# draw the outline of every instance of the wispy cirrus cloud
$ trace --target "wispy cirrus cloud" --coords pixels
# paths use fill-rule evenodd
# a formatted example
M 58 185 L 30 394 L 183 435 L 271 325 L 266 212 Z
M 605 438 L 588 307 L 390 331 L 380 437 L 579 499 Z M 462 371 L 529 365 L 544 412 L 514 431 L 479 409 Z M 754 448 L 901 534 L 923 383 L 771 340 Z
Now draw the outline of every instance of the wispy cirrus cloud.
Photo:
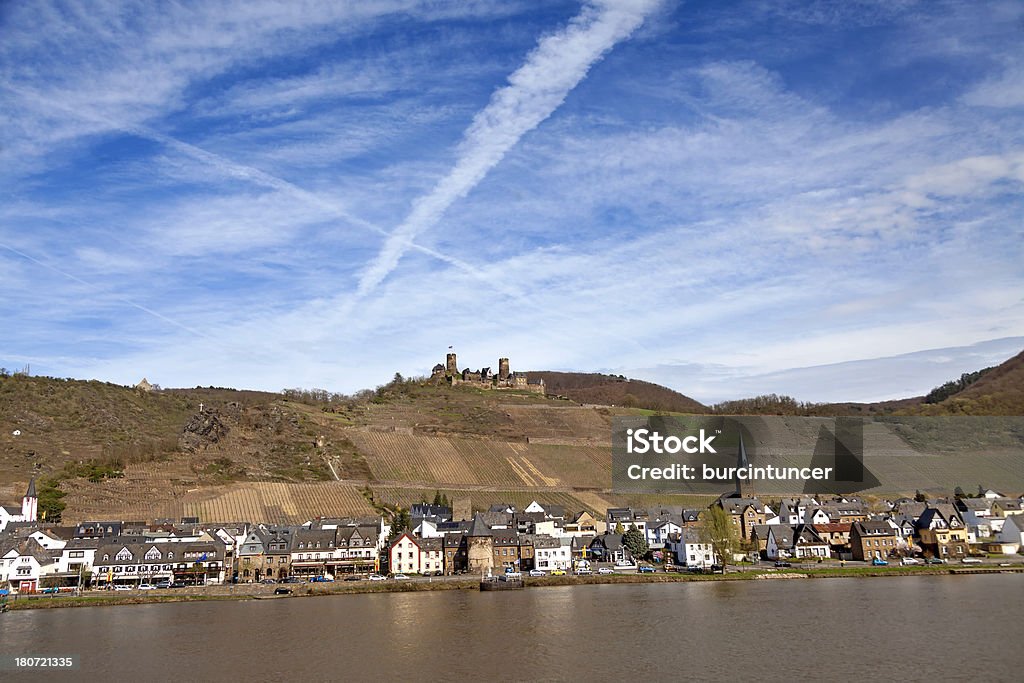
M 0 10 L 0 82 L 6 106 L 0 112 L 0 240 L 37 261 L 0 251 L 0 320 L 1 357 L 43 372 L 135 382 L 142 375 L 166 385 L 309 386 L 354 389 L 429 370 L 450 343 L 475 367 L 511 355 L 514 367 L 641 372 L 710 401 L 766 388 L 816 400 L 827 382 L 849 381 L 851 399 L 888 395 L 827 368 L 938 348 L 953 349 L 1024 335 L 1024 235 L 1021 168 L 1024 134 L 1013 88 L 1021 59 L 1019 3 L 620 3 L 417 3 L 412 1 L 294 9 L 275 3 L 178 4 L 161 15 L 150 4 L 94 3 L 86 14 L 66 1 Z M 909 393 L 928 391 L 935 376 L 905 358 L 906 374 L 880 364 Z
M 422 232 L 436 225 L 451 204 L 471 191 L 523 136 L 542 122 L 562 103 L 569 92 L 585 77 L 592 65 L 617 43 L 632 34 L 659 4 L 658 0 L 628 0 L 624 2 L 602 2 L 588 5 L 560 32 L 544 37 L 522 66 L 508 77 L 509 84 L 494 93 L 488 105 L 475 116 L 460 145 L 456 162 L 450 172 L 441 179 L 429 194 L 415 200 L 410 214 L 386 241 L 379 254 L 361 276 L 357 292 L 359 296 L 366 296 L 396 267 L 409 242 Z

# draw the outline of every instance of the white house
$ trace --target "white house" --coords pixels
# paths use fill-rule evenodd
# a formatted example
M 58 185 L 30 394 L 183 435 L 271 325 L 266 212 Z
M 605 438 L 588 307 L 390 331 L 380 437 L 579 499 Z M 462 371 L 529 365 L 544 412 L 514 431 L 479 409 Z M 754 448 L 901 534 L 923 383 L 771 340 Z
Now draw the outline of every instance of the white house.
M 704 569 L 708 569 L 716 563 L 716 557 L 711 544 L 702 541 L 698 531 L 692 528 L 684 528 L 682 532 L 667 544 L 666 548 L 674 554 L 676 564 L 688 567 L 698 567 Z
M 556 537 L 537 535 L 534 540 L 534 568 L 544 571 L 552 571 L 557 569 L 566 570 L 571 569 L 572 559 L 571 537 Z
M 38 591 L 41 587 L 40 582 L 42 578 L 54 572 L 55 566 L 54 557 L 32 539 L 28 539 L 10 547 L 0 558 L 0 587 L 9 589 L 19 593 L 29 593 Z
M 403 533 L 393 542 L 389 551 L 389 566 L 391 573 L 420 574 L 433 574 L 444 571 L 444 561 L 443 542 L 441 538 L 431 538 L 423 539 L 417 538 L 407 533 Z
M 683 526 L 679 523 L 670 519 L 648 522 L 645 529 L 646 541 L 651 549 L 657 549 L 664 548 L 670 537 L 680 534 L 683 530 Z
M 1018 550 L 1024 546 L 1024 515 L 1012 515 L 1006 518 L 1001 530 L 997 533 L 996 538 L 998 542 L 1005 544 L 1017 544 Z
M 443 538 L 445 534 L 438 531 L 437 525 L 436 521 L 424 518 L 413 531 L 415 535 L 421 538 Z

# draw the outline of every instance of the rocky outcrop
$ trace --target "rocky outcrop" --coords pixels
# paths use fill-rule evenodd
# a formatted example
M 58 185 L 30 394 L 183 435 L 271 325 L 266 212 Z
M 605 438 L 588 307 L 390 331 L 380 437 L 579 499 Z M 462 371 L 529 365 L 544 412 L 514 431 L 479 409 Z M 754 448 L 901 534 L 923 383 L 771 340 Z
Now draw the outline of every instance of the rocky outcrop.
M 205 411 L 194 415 L 184 427 L 179 440 L 179 447 L 184 451 L 195 452 L 218 442 L 224 438 L 230 430 L 220 419 L 214 411 Z

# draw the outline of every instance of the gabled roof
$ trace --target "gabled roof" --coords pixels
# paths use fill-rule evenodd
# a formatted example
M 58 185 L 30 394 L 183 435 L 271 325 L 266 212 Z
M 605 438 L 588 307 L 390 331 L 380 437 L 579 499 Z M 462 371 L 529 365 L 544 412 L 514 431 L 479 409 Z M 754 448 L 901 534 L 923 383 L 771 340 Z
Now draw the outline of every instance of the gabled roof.
M 481 514 L 480 513 L 476 513 L 466 534 L 467 537 L 476 537 L 491 536 L 491 529 L 485 522 Z

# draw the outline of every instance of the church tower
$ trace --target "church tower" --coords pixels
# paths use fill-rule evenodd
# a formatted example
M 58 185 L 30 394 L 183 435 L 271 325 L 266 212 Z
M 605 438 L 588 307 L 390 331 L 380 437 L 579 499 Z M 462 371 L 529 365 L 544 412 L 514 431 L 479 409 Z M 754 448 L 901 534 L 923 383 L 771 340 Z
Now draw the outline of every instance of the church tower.
M 30 481 L 25 495 L 22 500 L 22 515 L 23 521 L 33 522 L 37 521 L 38 505 L 34 475 Z
M 741 498 L 749 498 L 754 496 L 752 481 L 750 477 L 743 478 L 739 477 L 737 472 L 735 479 L 735 493 L 734 497 Z M 739 433 L 739 443 L 737 459 L 737 468 L 749 468 L 749 463 L 746 452 L 742 432 Z

